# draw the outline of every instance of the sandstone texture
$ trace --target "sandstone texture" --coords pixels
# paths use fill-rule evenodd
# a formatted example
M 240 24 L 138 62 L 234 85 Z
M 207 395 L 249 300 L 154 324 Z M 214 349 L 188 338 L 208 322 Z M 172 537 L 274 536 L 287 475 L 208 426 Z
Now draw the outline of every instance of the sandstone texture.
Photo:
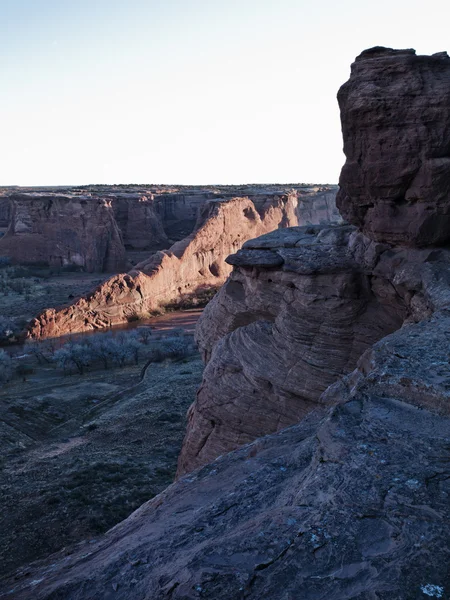
M 221 286 L 232 269 L 224 260 L 232 251 L 237 251 L 246 240 L 278 227 L 287 226 L 295 222 L 296 196 L 288 195 L 263 196 L 259 200 L 259 212 L 253 202 L 247 198 L 237 198 L 208 201 L 201 210 L 195 230 L 191 235 L 176 243 L 170 249 L 153 253 L 149 259 L 138 264 L 130 273 L 116 275 L 105 282 L 92 293 L 66 308 L 46 310 L 33 321 L 29 330 L 30 337 L 37 338 L 49 337 L 106 327 L 125 322 L 153 311 L 183 296 L 194 296 L 204 289 Z
M 100 271 L 121 271 L 126 265 L 125 251 L 119 229 L 116 224 L 110 202 L 104 199 L 94 199 L 88 196 L 67 196 L 54 194 L 26 193 L 16 193 L 9 196 L 11 207 L 10 224 L 5 234 L 0 240 L 0 256 L 8 256 L 15 262 L 23 264 L 42 264 L 59 267 L 76 266 L 89 272 Z
M 111 202 L 117 224 L 122 234 L 124 244 L 127 249 L 159 249 L 169 246 L 169 241 L 165 231 L 164 226 L 156 207 L 153 195 L 129 194 L 117 194 L 111 197 Z
M 340 189 L 337 200 L 338 207 L 345 220 L 357 226 L 370 238 L 382 242 L 412 246 L 442 245 L 450 242 L 450 59 L 445 51 L 431 56 L 417 56 L 414 50 L 395 50 L 383 48 L 373 48 L 362 53 L 353 64 L 349 81 L 342 86 L 338 94 L 346 159 L 340 178 Z
M 242 250 L 226 259 L 235 266 L 230 278 L 206 308 L 197 327 L 197 342 L 207 364 L 201 388 L 189 413 L 188 429 L 179 462 L 179 475 L 188 472 L 262 435 L 279 430 L 297 422 L 319 405 L 323 392 L 340 377 L 354 369 L 360 356 L 377 341 L 406 323 L 418 321 L 450 306 L 449 279 L 450 252 L 446 250 L 393 248 L 370 240 L 350 225 L 289 228 L 273 232 L 245 243 Z
M 440 311 L 422 323 L 408 325 L 383 339 L 363 355 L 355 371 L 324 393 L 320 406 L 297 425 L 257 440 L 182 478 L 100 539 L 64 551 L 43 563 L 32 565 L 1 583 L 1 597 L 22 600 L 95 600 L 101 599 L 144 600 L 244 599 L 361 600 L 422 600 L 447 597 L 450 586 L 449 500 L 450 494 L 449 452 L 450 420 L 448 414 L 450 383 L 449 345 L 450 333 L 450 312 Z
M 306 225 L 322 224 L 339 223 L 343 222 L 341 215 L 338 210 L 336 204 L 336 200 L 337 188 L 333 187 L 329 188 L 322 188 L 313 188 L 307 192 L 299 192 L 298 197 L 297 214 L 299 226 Z

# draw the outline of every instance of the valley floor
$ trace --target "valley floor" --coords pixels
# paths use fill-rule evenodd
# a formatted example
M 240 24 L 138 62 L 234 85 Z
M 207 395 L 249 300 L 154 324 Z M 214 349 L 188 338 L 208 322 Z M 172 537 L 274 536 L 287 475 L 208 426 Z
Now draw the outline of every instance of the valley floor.
M 42 378 L 40 383 L 35 381 L 12 383 L 2 389 L 0 396 L 0 440 L 4 449 L 0 475 L 1 496 L 0 503 L 0 566 L 3 575 L 31 561 L 49 554 L 80 540 L 91 539 L 118 523 L 144 502 L 157 494 L 173 481 L 177 459 L 186 427 L 185 416 L 201 381 L 203 366 L 198 354 L 182 360 L 151 363 L 142 374 L 142 365 L 76 375 Z

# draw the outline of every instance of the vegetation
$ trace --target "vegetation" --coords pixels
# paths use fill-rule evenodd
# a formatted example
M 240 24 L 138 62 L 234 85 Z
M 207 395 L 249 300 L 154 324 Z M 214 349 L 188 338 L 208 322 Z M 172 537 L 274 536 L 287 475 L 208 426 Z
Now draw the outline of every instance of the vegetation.
M 18 357 L 12 357 L 4 350 L 0 350 L 0 381 L 4 383 L 10 381 L 15 375 L 24 379 L 34 371 L 32 365 L 24 363 L 27 357 L 32 357 L 39 366 L 55 366 L 66 374 L 77 373 L 81 375 L 88 370 L 119 368 L 132 364 L 137 365 L 142 361 L 159 363 L 167 359 L 179 360 L 197 353 L 193 337 L 182 330 L 174 330 L 166 337 L 152 335 L 151 327 L 140 327 L 130 331 L 108 332 L 80 336 L 66 341 L 55 339 L 29 343 L 25 347 L 25 355 Z M 0 318 L 0 334 L 9 335 L 10 320 Z

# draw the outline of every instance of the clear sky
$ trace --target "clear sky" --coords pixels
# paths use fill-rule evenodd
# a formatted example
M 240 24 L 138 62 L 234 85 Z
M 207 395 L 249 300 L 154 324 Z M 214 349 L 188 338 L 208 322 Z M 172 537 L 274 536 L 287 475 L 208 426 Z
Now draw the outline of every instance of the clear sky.
M 211 0 L 0 0 L 0 185 L 46 185 L 104 183 L 170 183 L 174 184 L 336 182 L 343 162 L 341 135 L 336 93 L 340 85 L 348 79 L 350 63 L 363 49 L 376 45 L 415 48 L 419 54 L 450 50 L 450 0 Z

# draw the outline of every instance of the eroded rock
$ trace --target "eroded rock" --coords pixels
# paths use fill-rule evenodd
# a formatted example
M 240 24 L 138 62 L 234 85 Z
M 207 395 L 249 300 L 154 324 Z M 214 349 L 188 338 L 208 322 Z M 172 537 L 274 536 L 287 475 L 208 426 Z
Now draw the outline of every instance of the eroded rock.
M 102 271 L 122 271 L 126 264 L 125 250 L 120 232 L 114 217 L 110 202 L 105 199 L 93 198 L 89 196 L 68 196 L 55 194 L 25 193 L 16 193 L 9 196 L 11 206 L 10 223 L 5 235 L 0 239 L 0 255 L 9 257 L 15 262 L 23 264 L 41 264 L 59 267 L 75 266 L 89 272 Z
M 446 250 L 411 250 L 396 249 L 371 241 L 351 226 L 325 227 L 316 226 L 280 230 L 247 242 L 242 250 L 226 259 L 235 266 L 230 278 L 206 308 L 197 327 L 197 340 L 204 359 L 208 362 L 196 401 L 189 411 L 188 429 L 179 462 L 180 475 L 258 437 L 296 423 L 317 406 L 324 391 L 341 376 L 353 370 L 360 356 L 377 341 L 409 322 L 419 321 L 442 309 L 450 307 L 450 252 Z
M 337 205 L 344 219 L 359 227 L 368 237 L 383 242 L 413 246 L 442 245 L 450 241 L 450 58 L 444 51 L 430 56 L 417 56 L 414 50 L 395 50 L 384 48 L 373 48 L 362 53 L 353 64 L 349 81 L 338 92 L 346 161 L 341 173 Z
M 44 338 L 115 325 L 149 313 L 183 296 L 196 295 L 203 289 L 217 287 L 225 281 L 232 268 L 224 260 L 232 252 L 238 250 L 247 239 L 281 226 L 289 225 L 295 217 L 295 196 L 285 195 L 264 199 L 260 214 L 252 201 L 247 198 L 237 198 L 207 201 L 200 212 L 195 231 L 186 238 L 174 244 L 170 249 L 157 252 L 139 264 L 128 274 L 119 274 L 109 279 L 88 296 L 80 299 L 68 308 L 46 310 L 33 321 L 29 329 L 29 336 L 35 338 Z
M 376 344 L 362 358 L 357 370 L 323 396 L 321 405 L 297 425 L 257 440 L 186 476 L 145 505 L 99 540 L 31 566 L 2 583 L 3 594 L 20 600 L 89 599 L 100 598 L 174 600 L 205 598 L 284 600 L 288 598 L 344 600 L 351 598 L 408 599 L 429 597 L 428 591 L 439 592 L 444 599 L 450 587 L 448 560 L 450 555 L 448 445 L 450 422 L 448 417 L 450 369 L 449 361 L 450 314 L 438 312 L 428 322 L 406 326 Z M 412 400 L 411 390 L 417 383 L 426 396 L 425 402 Z

